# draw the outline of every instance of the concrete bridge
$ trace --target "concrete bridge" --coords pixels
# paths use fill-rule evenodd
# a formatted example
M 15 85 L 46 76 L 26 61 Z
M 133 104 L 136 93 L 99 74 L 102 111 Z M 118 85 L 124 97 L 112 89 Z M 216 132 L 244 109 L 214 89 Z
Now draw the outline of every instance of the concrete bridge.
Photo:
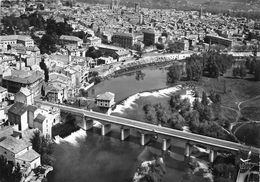
M 107 135 L 111 130 L 111 125 L 117 125 L 121 127 L 121 133 L 120 138 L 122 141 L 130 136 L 130 129 L 137 129 L 140 133 L 140 144 L 144 145 L 148 143 L 150 139 L 150 136 L 155 134 L 162 138 L 162 150 L 165 151 L 170 147 L 170 140 L 173 138 L 177 138 L 184 141 L 186 144 L 185 151 L 185 155 L 187 158 L 190 154 L 192 149 L 192 145 L 201 145 L 205 147 L 210 150 L 209 155 L 209 161 L 213 162 L 216 156 L 216 150 L 225 150 L 233 152 L 248 152 L 250 151 L 254 154 L 260 155 L 260 149 L 253 147 L 237 143 L 219 139 L 205 136 L 164 127 L 159 126 L 134 120 L 109 115 L 96 112 L 89 111 L 60 104 L 58 104 L 37 100 L 35 100 L 35 103 L 41 105 L 47 105 L 52 107 L 56 107 L 66 112 L 73 113 L 82 117 L 82 121 L 80 125 L 83 129 L 87 130 L 93 127 L 93 120 L 99 121 L 102 125 L 101 126 L 101 135 Z

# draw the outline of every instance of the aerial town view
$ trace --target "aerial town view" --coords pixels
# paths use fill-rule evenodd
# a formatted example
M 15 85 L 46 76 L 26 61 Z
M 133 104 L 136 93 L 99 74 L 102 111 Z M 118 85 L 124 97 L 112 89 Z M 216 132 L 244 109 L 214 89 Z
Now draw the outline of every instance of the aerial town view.
M 0 0 L 0 182 L 260 182 L 260 0 Z

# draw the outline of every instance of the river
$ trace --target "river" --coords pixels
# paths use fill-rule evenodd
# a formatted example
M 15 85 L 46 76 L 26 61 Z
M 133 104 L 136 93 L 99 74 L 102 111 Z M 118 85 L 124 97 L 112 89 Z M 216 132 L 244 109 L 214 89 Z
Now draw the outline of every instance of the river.
M 111 92 L 115 93 L 115 100 L 116 102 L 121 101 L 134 94 L 145 91 L 156 90 L 168 87 L 167 80 L 167 70 L 163 69 L 153 68 L 146 68 L 141 70 L 128 73 L 118 77 L 109 79 L 110 80 L 105 80 L 91 88 L 87 95 L 90 97 L 94 97 L 99 94 L 101 94 L 105 92 Z
M 183 159 L 184 148 L 180 147 L 184 144 L 173 141 L 174 145 L 173 152 L 162 153 L 160 143 L 156 141 L 145 147 L 140 146 L 140 142 L 136 132 L 131 133 L 130 139 L 124 142 L 120 141 L 120 136 L 119 128 L 113 126 L 111 134 L 104 137 L 100 135 L 100 130 L 97 128 L 91 131 L 79 131 L 54 146 L 54 153 L 56 160 L 53 172 L 48 177 L 48 182 L 131 182 L 135 171 L 141 161 L 152 160 L 154 156 L 162 155 L 166 163 L 166 173 L 162 182 L 202 182 L 207 180 L 193 174 L 188 178 L 186 174 L 189 169 L 187 164 Z M 116 102 L 123 100 L 131 95 L 145 91 L 164 88 L 168 86 L 166 82 L 166 70 L 162 69 L 150 69 L 146 68 L 140 72 L 136 72 L 107 80 L 95 86 L 89 94 L 93 96 L 108 91 L 116 93 Z M 155 102 L 159 100 L 166 102 L 165 98 L 175 89 L 165 89 L 161 92 L 145 92 L 150 96 L 145 99 L 150 97 L 150 101 Z M 132 118 L 134 114 L 129 115 L 125 112 L 127 108 L 119 110 L 127 117 Z M 136 101 L 140 102 L 140 99 L 134 98 L 131 102 Z

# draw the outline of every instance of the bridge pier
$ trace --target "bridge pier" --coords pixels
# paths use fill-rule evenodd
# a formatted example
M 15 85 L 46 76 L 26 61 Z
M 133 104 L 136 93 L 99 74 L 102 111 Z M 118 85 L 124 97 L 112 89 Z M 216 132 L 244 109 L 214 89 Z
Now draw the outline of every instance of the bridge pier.
M 216 156 L 216 152 L 214 150 L 210 149 L 209 156 L 209 162 L 212 163 L 214 162 Z
M 185 155 L 184 153 L 185 157 L 190 157 L 191 151 L 191 147 L 192 147 L 190 143 L 188 141 L 185 146 Z
M 146 145 L 149 141 L 149 138 L 146 136 L 144 136 L 148 134 L 141 133 L 141 139 L 140 143 L 141 141 L 141 146 L 142 146 Z
M 162 139 L 162 149 L 163 151 L 167 151 L 170 146 L 170 140 L 166 139 Z
M 123 141 L 130 136 L 130 129 L 128 128 L 121 127 L 121 138 L 120 136 L 121 141 Z
M 101 124 L 101 135 L 104 136 L 111 131 L 111 124 Z

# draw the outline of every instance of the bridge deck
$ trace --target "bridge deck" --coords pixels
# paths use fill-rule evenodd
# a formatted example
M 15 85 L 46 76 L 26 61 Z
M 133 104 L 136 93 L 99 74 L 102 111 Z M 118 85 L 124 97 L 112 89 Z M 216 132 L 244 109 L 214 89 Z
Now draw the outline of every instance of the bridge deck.
M 68 106 L 37 100 L 36 99 L 35 103 L 56 107 L 60 108 L 60 109 L 65 111 L 74 113 L 83 114 L 87 117 L 100 121 L 107 122 L 112 124 L 121 125 L 146 131 L 153 132 L 163 135 L 172 137 L 179 138 L 198 143 L 209 145 L 215 147 L 231 150 L 236 151 L 251 151 L 251 152 L 256 154 L 260 154 L 260 149 L 255 147 L 248 146 L 241 144 L 215 138 L 192 133 L 185 132 L 178 130 L 173 129 L 159 126 L 134 120 L 124 118 L 100 113 L 96 112 L 88 111 L 83 109 L 75 108 Z

